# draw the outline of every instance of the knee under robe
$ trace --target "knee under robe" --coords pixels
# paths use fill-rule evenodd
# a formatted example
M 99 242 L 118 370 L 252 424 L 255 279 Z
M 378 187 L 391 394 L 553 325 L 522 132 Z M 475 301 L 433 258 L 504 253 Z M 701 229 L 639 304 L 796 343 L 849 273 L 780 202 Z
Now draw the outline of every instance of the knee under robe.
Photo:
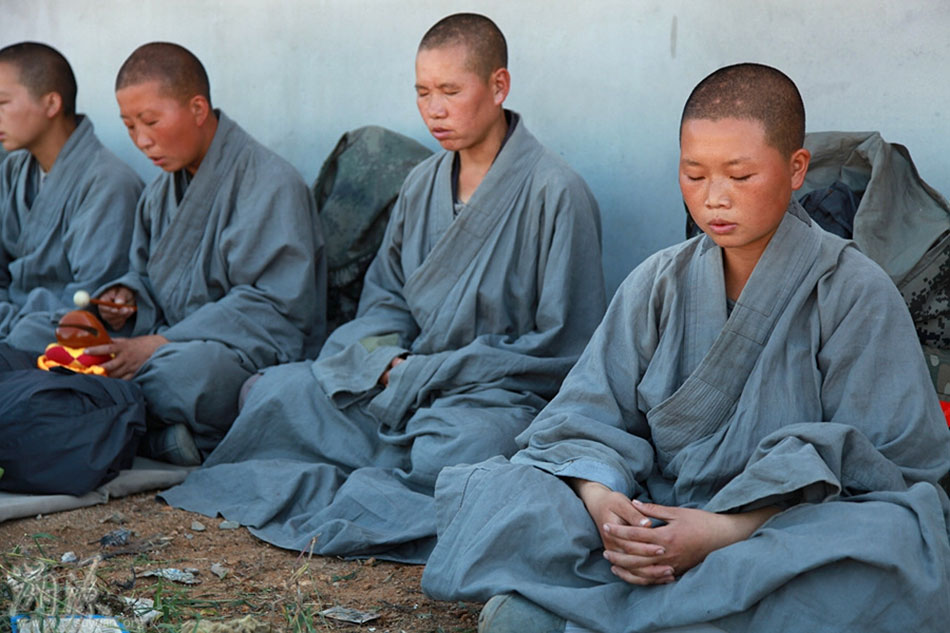
M 100 143 L 88 118 L 79 114 L 79 123 L 61 150 L 48 174 L 37 190 L 40 168 L 35 158 L 25 150 L 11 153 L 0 167 L 0 340 L 12 346 L 39 354 L 50 343 L 55 341 L 55 329 L 59 319 L 66 312 L 74 309 L 73 296 L 77 290 L 91 291 L 128 270 L 128 252 L 133 230 L 135 209 L 143 184 L 135 173 Z
M 258 369 L 315 355 L 324 336 L 326 271 L 322 237 L 309 189 L 292 166 L 256 141 L 220 111 L 218 127 L 209 150 L 179 202 L 174 174 L 163 173 L 146 189 L 136 211 L 135 230 L 130 251 L 131 269 L 127 274 L 101 287 L 98 292 L 119 283 L 135 291 L 137 308 L 131 335 L 161 334 L 172 343 L 157 350 L 132 379 L 143 388 L 150 415 L 165 424 L 184 423 L 190 427 L 200 450 L 207 455 L 228 429 L 237 413 L 237 399 L 241 384 Z
M 521 450 L 511 458 L 443 469 L 437 484 L 438 541 L 423 576 L 423 590 L 437 599 L 485 600 L 494 594 L 515 592 L 579 625 L 601 632 L 650 631 L 708 621 L 728 631 L 938 631 L 950 620 L 950 504 L 936 482 L 950 467 L 950 433 L 942 422 L 906 306 L 887 275 L 848 242 L 819 230 L 794 202 L 731 311 L 727 312 L 720 250 L 704 235 L 656 254 L 637 268 L 622 285 L 596 333 L 559 393 L 519 439 Z M 733 513 L 773 505 L 783 509 L 745 540 L 720 549 L 669 584 L 643 587 L 628 584 L 611 574 L 596 526 L 582 503 L 561 476 L 595 480 L 630 497 L 667 505 Z
M 543 148 L 514 115 L 515 129 L 471 199 L 455 218 L 452 195 L 452 153 L 444 152 L 421 163 L 404 182 L 379 252 L 366 275 L 357 318 L 333 331 L 317 361 L 268 369 L 250 390 L 238 420 L 218 449 L 181 485 L 162 494 L 170 504 L 211 515 L 218 513 L 249 526 L 254 534 L 281 547 L 337 554 L 422 562 L 431 548 L 435 529 L 431 497 L 436 476 L 444 465 L 472 462 L 515 451 L 514 438 L 554 394 L 602 315 L 604 296 L 600 255 L 600 226 L 597 205 L 585 183 L 558 157 Z M 380 376 L 394 357 L 408 355 L 391 371 L 389 387 L 379 385 Z

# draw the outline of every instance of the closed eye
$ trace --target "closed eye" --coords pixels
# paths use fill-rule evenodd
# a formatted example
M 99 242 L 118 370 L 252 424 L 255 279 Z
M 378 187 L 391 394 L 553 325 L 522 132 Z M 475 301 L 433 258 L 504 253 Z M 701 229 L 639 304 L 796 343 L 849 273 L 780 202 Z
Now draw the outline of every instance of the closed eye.
M 745 181 L 751 178 L 754 174 L 747 174 L 749 175 L 739 176 L 733 176 L 732 179 L 736 181 Z

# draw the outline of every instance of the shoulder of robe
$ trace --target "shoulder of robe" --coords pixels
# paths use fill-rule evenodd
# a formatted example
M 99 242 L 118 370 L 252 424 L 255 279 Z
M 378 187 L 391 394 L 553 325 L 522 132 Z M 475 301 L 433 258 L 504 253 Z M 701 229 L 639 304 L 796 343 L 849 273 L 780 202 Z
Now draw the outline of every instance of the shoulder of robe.
M 631 271 L 621 284 L 616 294 L 642 295 L 649 290 L 674 283 L 683 277 L 690 262 L 695 252 L 703 247 L 704 234 L 658 251 L 648 257 Z
M 549 180 L 553 182 L 562 182 L 566 185 L 576 185 L 581 184 L 586 188 L 586 183 L 583 179 L 565 159 L 545 146 L 539 143 L 538 146 L 539 157 L 533 169 L 535 175 Z
M 840 244 L 836 245 L 839 249 L 834 264 L 822 278 L 820 283 L 826 287 L 828 293 L 846 305 L 853 305 L 871 300 L 894 303 L 903 307 L 904 302 L 894 282 L 878 264 L 865 255 L 852 243 L 846 243 L 842 249 Z M 843 242 L 841 238 L 829 234 L 825 240 Z
M 101 143 L 96 151 L 93 159 L 87 167 L 87 176 L 86 181 L 93 185 L 100 185 L 118 192 L 125 191 L 133 193 L 136 198 L 144 187 L 143 181 L 134 170 Z
M 538 143 L 537 148 L 538 158 L 526 176 L 533 191 L 549 202 L 555 201 L 569 203 L 559 205 L 570 211 L 582 210 L 587 211 L 592 210 L 599 215 L 599 207 L 595 197 L 583 177 L 575 170 L 559 155 Z
M 443 160 L 452 160 L 452 153 L 444 150 L 440 150 L 424 159 L 410 170 L 405 179 L 400 189 L 400 195 L 423 188 L 430 187 L 433 180 L 438 172 Z
M 247 135 L 247 142 L 235 164 L 235 176 L 238 187 L 247 186 L 257 190 L 271 190 L 282 192 L 297 190 L 309 195 L 309 189 L 298 170 L 288 161 L 278 154 L 249 135 Z
M 0 178 L 5 184 L 13 182 L 30 159 L 30 153 L 26 150 L 16 150 L 6 155 L 0 163 Z

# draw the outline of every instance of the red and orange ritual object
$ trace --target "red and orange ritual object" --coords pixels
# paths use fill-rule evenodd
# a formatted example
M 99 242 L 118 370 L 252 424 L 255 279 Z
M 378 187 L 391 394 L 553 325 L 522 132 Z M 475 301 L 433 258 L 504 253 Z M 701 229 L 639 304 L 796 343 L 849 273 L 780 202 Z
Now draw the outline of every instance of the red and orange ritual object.
M 52 367 L 59 366 L 79 373 L 100 375 L 104 376 L 108 374 L 101 364 L 111 359 L 111 355 L 89 355 L 84 350 L 89 347 L 111 343 L 111 339 L 103 325 L 95 315 L 83 310 L 76 310 L 67 313 L 60 320 L 56 332 L 57 341 L 47 346 L 44 353 L 37 360 L 37 366 L 41 369 L 48 370 Z

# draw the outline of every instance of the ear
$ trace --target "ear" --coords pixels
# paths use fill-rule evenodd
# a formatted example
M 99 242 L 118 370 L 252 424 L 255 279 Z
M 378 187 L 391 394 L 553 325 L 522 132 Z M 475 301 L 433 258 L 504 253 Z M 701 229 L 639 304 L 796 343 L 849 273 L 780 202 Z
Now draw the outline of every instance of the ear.
M 44 109 L 45 116 L 49 119 L 53 119 L 62 112 L 63 106 L 62 96 L 57 92 L 51 92 L 42 96 L 41 99 Z
M 207 119 L 211 112 L 211 108 L 209 102 L 204 96 L 197 95 L 189 99 L 188 106 L 197 126 L 202 126 Z
M 803 185 L 804 181 L 810 161 L 811 155 L 807 149 L 801 148 L 793 153 L 790 158 L 791 178 L 792 190 L 798 190 Z
M 496 106 L 500 106 L 505 101 L 510 89 L 510 74 L 506 68 L 499 68 L 491 73 L 489 80 L 489 85 L 492 90 L 493 96 L 493 100 Z

